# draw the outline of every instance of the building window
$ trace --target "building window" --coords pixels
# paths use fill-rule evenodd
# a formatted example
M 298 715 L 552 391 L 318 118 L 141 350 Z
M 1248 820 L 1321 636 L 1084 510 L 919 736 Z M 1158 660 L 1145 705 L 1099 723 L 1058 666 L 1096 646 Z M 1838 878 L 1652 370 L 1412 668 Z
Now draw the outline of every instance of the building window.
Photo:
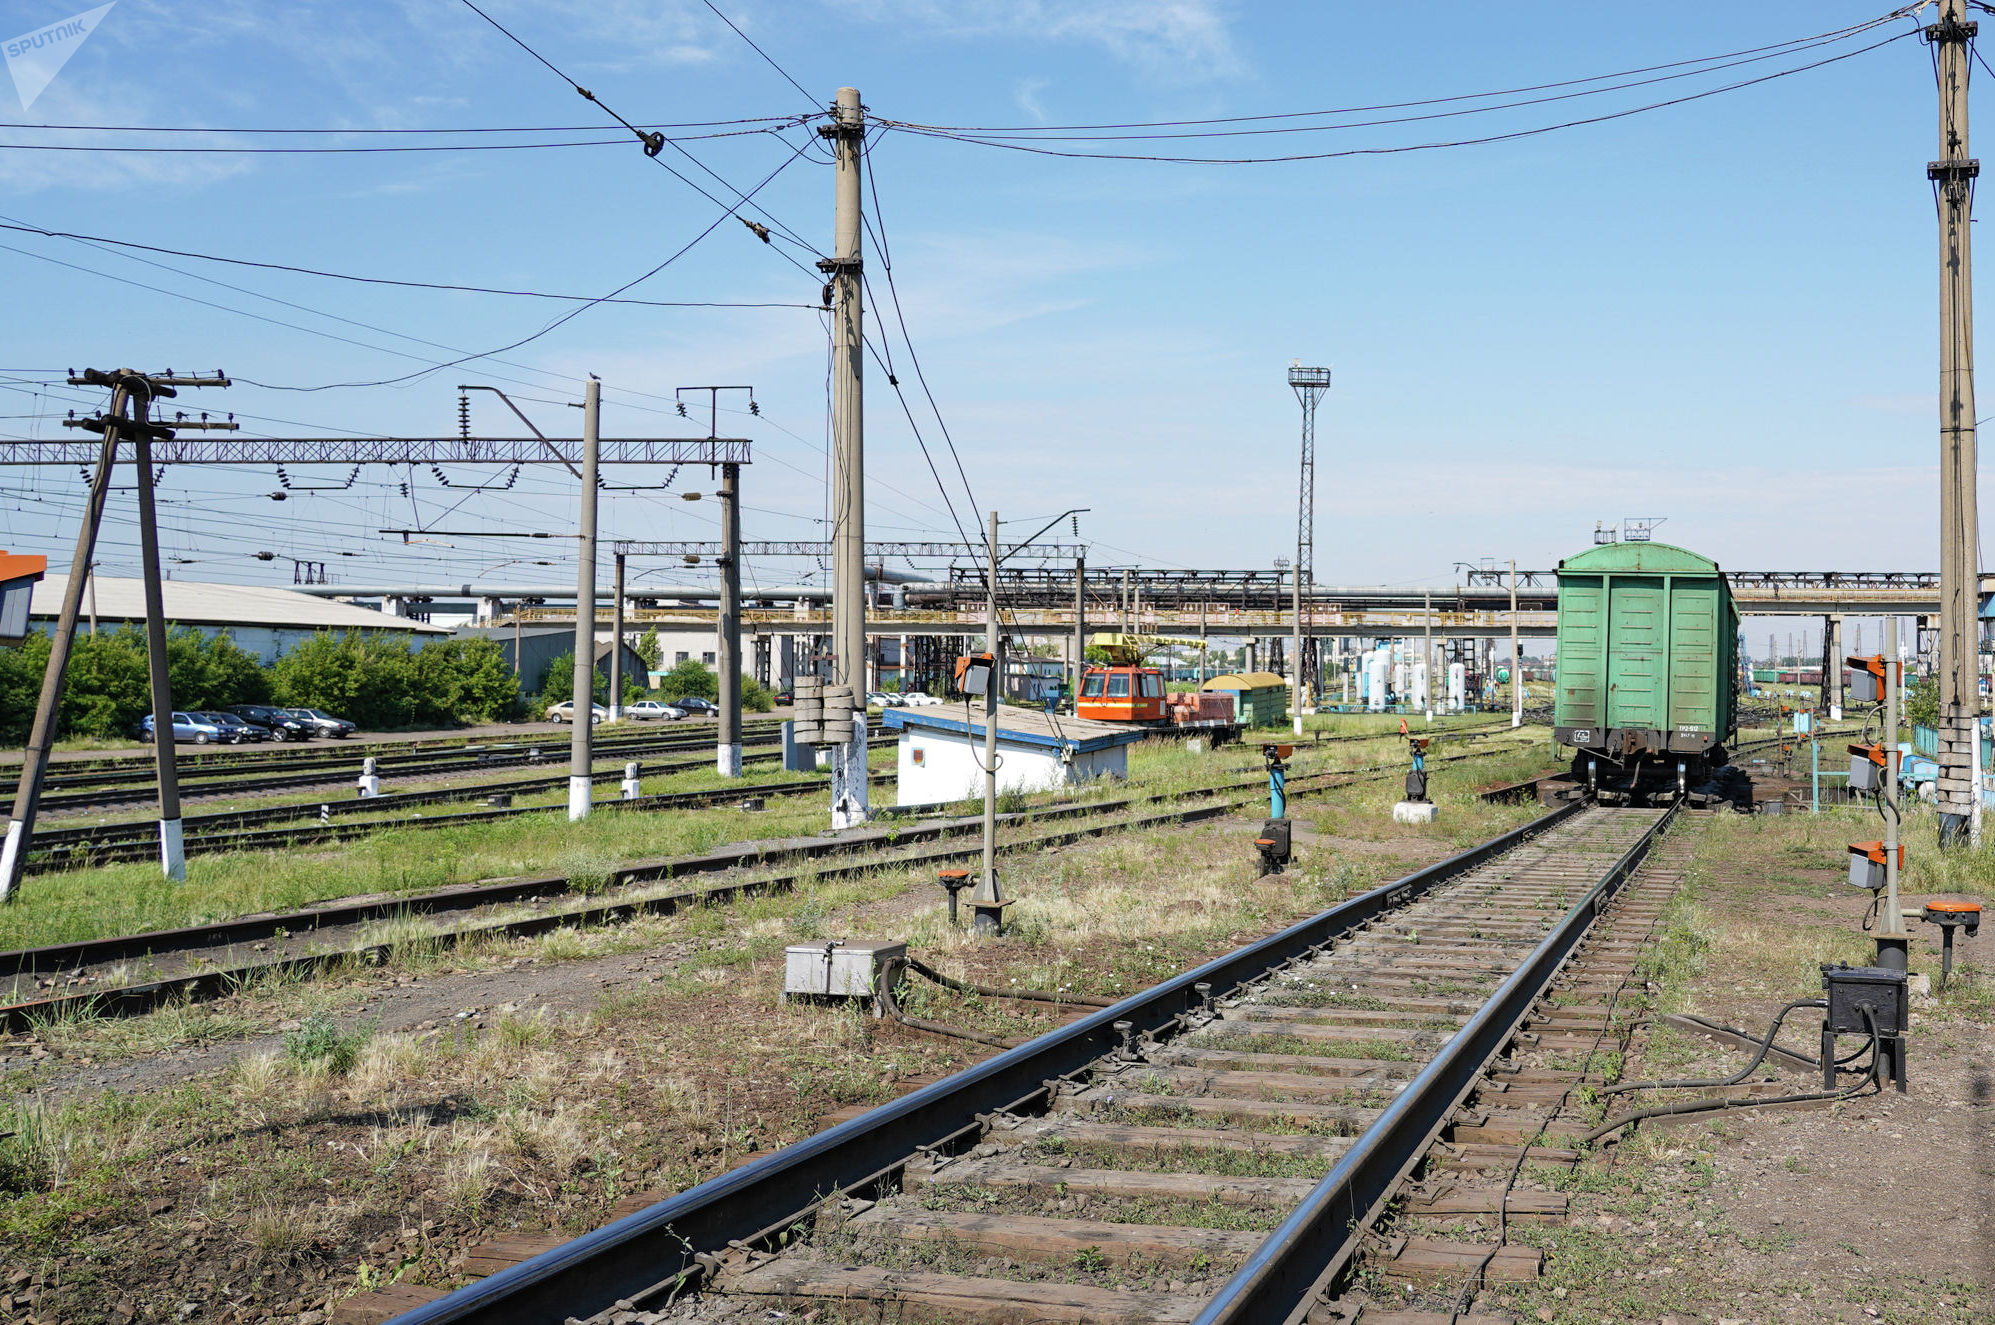
M 716 654 L 711 651 L 702 653 L 702 662 L 706 665 L 710 666 L 714 665 L 716 658 Z
M 674 658 L 675 664 L 683 664 L 689 659 L 689 653 L 685 651 L 676 651 Z

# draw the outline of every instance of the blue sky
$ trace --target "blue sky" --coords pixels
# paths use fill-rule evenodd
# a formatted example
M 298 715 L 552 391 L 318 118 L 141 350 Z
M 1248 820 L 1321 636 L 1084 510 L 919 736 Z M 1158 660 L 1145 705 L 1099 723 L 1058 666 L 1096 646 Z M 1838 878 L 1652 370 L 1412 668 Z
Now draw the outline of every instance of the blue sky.
M 1935 223 L 1923 164 L 1936 153 L 1930 56 L 1914 36 L 1824 68 L 1650 113 L 1497 144 L 1294 163 L 1230 166 L 1059 159 L 889 131 L 872 148 L 880 210 L 908 328 L 981 507 L 1026 519 L 1081 505 L 1095 563 L 1262 566 L 1292 552 L 1298 408 L 1283 379 L 1290 359 L 1331 365 L 1336 382 L 1320 413 L 1316 577 L 1326 583 L 1448 582 L 1454 563 L 1490 557 L 1544 567 L 1587 544 L 1595 520 L 1666 516 L 1661 534 L 1739 568 L 1929 568 L 1937 564 Z M 926 124 L 1019 126 L 1213 118 L 1399 102 L 1566 80 L 1781 42 L 1878 17 L 1878 3 L 1565 7 L 1016 0 L 721 0 L 721 7 L 821 103 L 849 83 L 877 116 Z M 722 210 L 625 144 L 555 150 L 331 155 L 217 155 L 26 151 L 19 144 L 295 147 L 301 140 L 248 135 L 113 134 L 0 130 L 0 216 L 32 225 L 219 255 L 380 276 L 598 295 L 654 266 Z M 0 86 L 0 105 L 15 123 L 344 129 L 596 125 L 605 117 L 457 0 L 289 4 L 121 0 L 25 116 Z M 247 381 L 303 387 L 392 377 L 530 335 L 554 314 L 540 301 L 374 287 L 148 255 L 236 291 L 68 240 L 0 233 L 10 308 L 0 359 L 0 434 L 44 438 L 97 394 L 25 385 L 71 365 L 223 369 Z M 296 392 L 244 385 L 203 397 L 267 435 L 452 432 L 460 380 L 503 385 L 551 432 L 574 432 L 581 375 L 603 375 L 606 434 L 686 435 L 667 402 L 681 384 L 754 383 L 764 416 L 722 415 L 759 448 L 745 485 L 747 537 L 813 538 L 824 512 L 825 331 L 813 310 L 596 307 L 518 351 L 389 387 Z M 486 540 L 406 547 L 373 531 L 449 518 L 448 527 L 559 528 L 574 518 L 575 485 L 561 470 L 528 471 L 508 493 L 464 496 L 486 473 L 363 472 L 353 489 L 270 502 L 274 473 L 179 469 L 158 490 L 179 577 L 288 583 L 291 557 L 327 562 L 345 580 L 570 579 L 561 551 Z M 816 107 L 696 0 L 493 0 L 488 12 L 630 120 L 685 123 L 806 114 Z M 1709 77 L 1491 114 L 1317 135 L 1148 143 L 1194 153 L 1389 146 L 1520 129 L 1629 107 L 1854 49 L 1913 27 L 1902 19 L 1846 43 Z M 731 220 L 631 295 L 660 300 L 816 303 L 817 282 Z M 869 531 L 878 538 L 952 537 L 955 528 L 882 373 L 868 365 Z M 83 481 L 74 471 L 9 469 L 0 480 L 0 538 L 65 563 Z M 804 157 L 757 198 L 816 249 L 830 249 L 831 169 Z M 604 507 L 610 537 L 711 537 L 712 504 L 618 492 Z M 797 130 L 683 142 L 702 163 L 744 189 L 809 137 Z M 136 567 L 129 493 L 118 494 L 101 560 L 107 574 Z M 73 14 L 73 0 L 8 6 L 20 31 Z M 753 568 L 763 583 L 819 574 L 793 561 Z M 479 432 L 518 433 L 478 400 Z M 319 146 L 384 145 L 358 136 L 303 140 Z M 964 525 L 980 521 L 946 467 Z

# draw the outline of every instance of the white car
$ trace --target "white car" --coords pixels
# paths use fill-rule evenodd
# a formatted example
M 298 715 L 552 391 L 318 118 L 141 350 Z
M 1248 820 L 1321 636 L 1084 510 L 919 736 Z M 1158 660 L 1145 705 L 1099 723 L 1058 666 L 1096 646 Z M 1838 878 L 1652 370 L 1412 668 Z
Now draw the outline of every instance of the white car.
M 942 704 L 946 701 L 919 691 L 901 692 L 900 699 L 903 705 L 909 707 L 933 706 Z
M 545 716 L 548 720 L 557 724 L 572 721 L 576 712 L 572 700 L 563 700 L 547 708 Z M 590 721 L 592 725 L 602 722 L 607 716 L 607 710 L 600 705 L 590 704 Z
M 683 710 L 655 700 L 641 700 L 624 708 L 622 712 L 625 717 L 638 720 L 677 720 L 686 716 Z

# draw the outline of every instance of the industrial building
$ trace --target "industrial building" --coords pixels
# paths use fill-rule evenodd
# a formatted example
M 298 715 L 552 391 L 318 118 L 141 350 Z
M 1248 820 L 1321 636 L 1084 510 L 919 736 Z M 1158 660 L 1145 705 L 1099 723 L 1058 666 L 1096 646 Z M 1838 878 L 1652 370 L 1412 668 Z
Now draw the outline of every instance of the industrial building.
M 488 638 L 499 645 L 507 664 L 520 678 L 523 689 L 532 690 L 542 686 L 549 665 L 564 654 L 572 654 L 575 637 L 573 626 L 542 626 L 460 627 L 449 633 L 452 638 Z M 626 641 L 622 650 L 622 675 L 640 684 L 647 683 L 647 663 Z M 595 667 L 607 678 L 611 673 L 611 643 L 599 634 L 595 648 Z
M 415 644 L 450 635 L 444 628 L 281 588 L 172 580 L 161 584 L 165 617 L 170 627 L 194 628 L 209 636 L 224 635 L 266 665 L 317 633 L 355 630 L 410 636 Z M 143 629 L 146 619 L 143 581 L 139 579 L 96 575 L 86 583 L 79 628 L 90 631 L 131 626 Z M 70 576 L 52 571 L 34 587 L 29 614 L 30 626 L 43 633 L 51 631 L 60 612 Z

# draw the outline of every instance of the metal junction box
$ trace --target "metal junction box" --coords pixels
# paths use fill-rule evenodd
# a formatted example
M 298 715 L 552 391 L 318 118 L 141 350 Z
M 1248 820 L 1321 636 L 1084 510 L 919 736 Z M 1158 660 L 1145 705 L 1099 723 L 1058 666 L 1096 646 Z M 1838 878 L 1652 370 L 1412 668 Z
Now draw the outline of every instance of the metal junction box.
M 1881 1035 L 1902 1034 L 1907 1025 L 1908 982 L 1905 973 L 1877 967 L 1825 967 L 1822 974 L 1828 1004 L 1826 1029 L 1838 1033 L 1865 1034 L 1870 1030 L 1860 1009 L 1867 1007 Z
M 888 965 L 906 960 L 906 943 L 894 942 L 836 940 L 788 945 L 785 951 L 784 1002 L 794 997 L 875 998 L 882 987 L 883 971 Z

